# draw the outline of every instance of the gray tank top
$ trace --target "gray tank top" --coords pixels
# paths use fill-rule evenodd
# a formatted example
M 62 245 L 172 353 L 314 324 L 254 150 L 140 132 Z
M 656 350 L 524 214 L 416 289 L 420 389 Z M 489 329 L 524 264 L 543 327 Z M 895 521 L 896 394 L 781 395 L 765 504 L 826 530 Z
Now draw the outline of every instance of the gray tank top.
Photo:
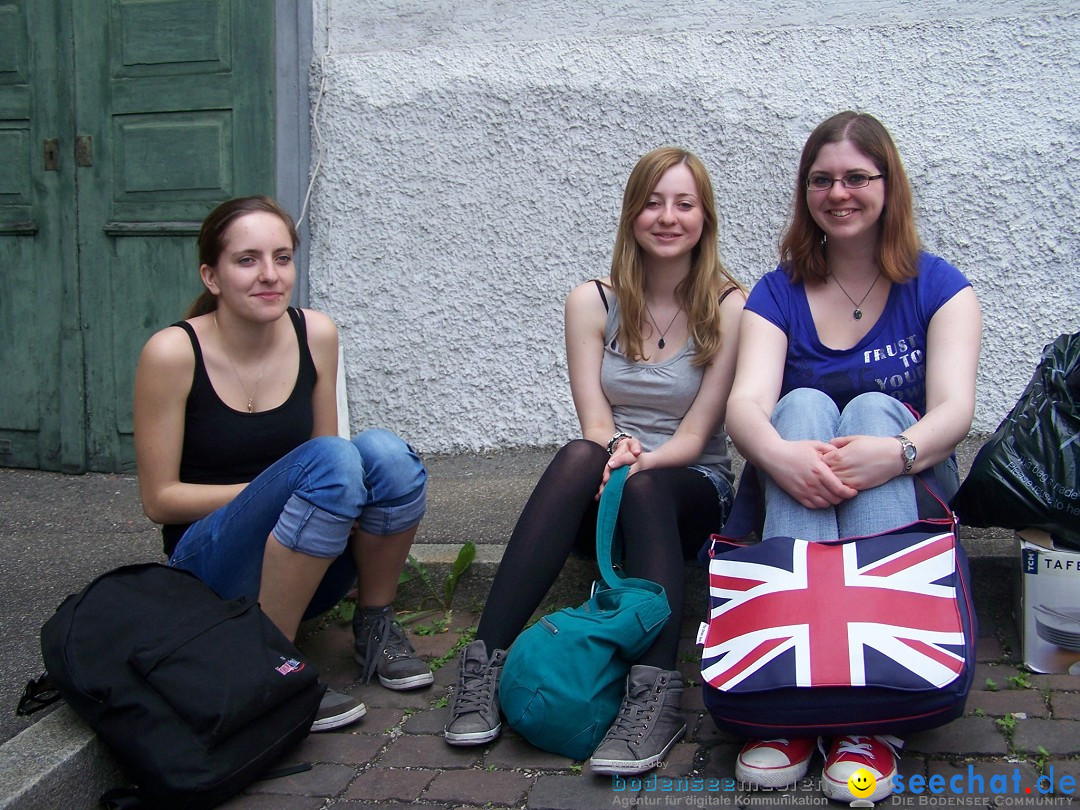
M 630 361 L 614 343 L 619 323 L 619 312 L 616 295 L 604 296 L 608 311 L 605 333 L 605 347 L 601 371 L 602 390 L 611 405 L 617 429 L 626 432 L 639 439 L 645 451 L 652 451 L 670 439 L 697 396 L 704 373 L 704 366 L 696 366 L 691 363 L 696 353 L 692 339 L 673 357 L 661 363 L 651 364 Z M 695 465 L 711 468 L 731 482 L 733 476 L 726 434 L 722 426 L 707 444 Z

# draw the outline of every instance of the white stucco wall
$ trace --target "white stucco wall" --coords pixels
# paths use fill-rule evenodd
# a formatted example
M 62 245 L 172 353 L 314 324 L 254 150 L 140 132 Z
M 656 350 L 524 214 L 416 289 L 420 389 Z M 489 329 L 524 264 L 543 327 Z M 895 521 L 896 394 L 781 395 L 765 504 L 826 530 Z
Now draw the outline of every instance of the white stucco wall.
M 983 304 L 985 324 L 975 431 L 992 431 L 1023 388 L 1044 343 L 1080 327 L 1080 10 L 1074 2 L 772 0 L 644 2 L 376 2 L 372 0 L 316 0 L 313 90 L 322 155 L 311 204 L 310 302 L 335 317 L 344 341 L 352 426 L 385 425 L 406 435 L 422 452 L 460 451 L 561 442 L 577 433 L 562 344 L 562 303 L 573 284 L 606 274 L 623 185 L 639 154 L 664 143 L 683 145 L 699 154 L 713 173 L 721 215 L 720 254 L 748 286 L 775 265 L 775 244 L 785 224 L 798 152 L 814 124 L 849 107 L 874 113 L 891 129 L 913 183 L 923 242 L 966 272 Z

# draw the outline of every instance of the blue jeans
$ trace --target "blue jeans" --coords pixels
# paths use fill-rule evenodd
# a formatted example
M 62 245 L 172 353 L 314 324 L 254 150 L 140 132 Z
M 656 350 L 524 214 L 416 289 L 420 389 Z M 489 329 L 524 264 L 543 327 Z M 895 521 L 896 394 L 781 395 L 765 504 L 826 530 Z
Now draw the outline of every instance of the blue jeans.
M 765 475 L 766 514 L 763 537 L 785 536 L 814 541 L 863 536 L 881 533 L 912 522 L 918 518 L 915 490 L 910 476 L 900 475 L 877 487 L 866 490 L 834 507 L 814 509 L 803 506 Z M 784 439 L 829 441 L 835 437 L 856 435 L 893 436 L 903 432 L 916 422 L 914 415 L 895 398 L 876 392 L 862 394 L 850 401 L 842 414 L 828 395 L 818 390 L 803 388 L 791 391 L 779 401 L 771 417 L 772 424 Z M 948 477 L 939 472 L 943 487 L 949 487 Z M 951 478 L 957 477 L 954 466 Z
M 169 565 L 191 571 L 223 597 L 258 596 L 264 552 L 269 534 L 287 548 L 317 557 L 334 559 L 305 612 L 305 619 L 332 608 L 350 589 L 356 577 L 355 563 L 349 548 L 349 536 L 355 522 L 363 531 L 377 535 L 394 534 L 416 526 L 425 514 L 427 472 L 411 447 L 390 431 L 374 429 L 363 431 L 350 441 L 334 436 L 319 437 L 305 442 L 263 471 L 233 501 L 189 526 L 170 557 Z

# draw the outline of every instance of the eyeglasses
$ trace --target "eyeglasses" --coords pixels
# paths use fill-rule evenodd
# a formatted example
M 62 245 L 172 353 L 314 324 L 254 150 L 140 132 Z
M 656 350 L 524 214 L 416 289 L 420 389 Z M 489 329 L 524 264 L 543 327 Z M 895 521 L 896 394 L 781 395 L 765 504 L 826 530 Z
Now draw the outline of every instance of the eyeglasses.
M 832 178 L 823 174 L 817 174 L 809 176 L 806 181 L 806 188 L 810 191 L 830 191 L 835 182 L 841 182 L 845 188 L 853 189 L 866 187 L 870 181 L 883 178 L 884 174 L 870 175 L 855 172 L 847 174 L 840 178 Z

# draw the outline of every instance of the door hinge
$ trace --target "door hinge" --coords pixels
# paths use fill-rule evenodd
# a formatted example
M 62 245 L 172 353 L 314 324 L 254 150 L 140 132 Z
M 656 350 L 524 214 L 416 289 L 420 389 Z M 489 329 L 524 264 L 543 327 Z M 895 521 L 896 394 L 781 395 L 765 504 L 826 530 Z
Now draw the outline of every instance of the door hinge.
M 75 155 L 76 165 L 80 167 L 89 167 L 93 166 L 93 143 L 92 136 L 84 135 L 78 135 L 75 140 Z
M 43 146 L 43 163 L 44 171 L 58 171 L 60 158 L 59 147 L 59 139 L 55 138 L 44 139 Z

